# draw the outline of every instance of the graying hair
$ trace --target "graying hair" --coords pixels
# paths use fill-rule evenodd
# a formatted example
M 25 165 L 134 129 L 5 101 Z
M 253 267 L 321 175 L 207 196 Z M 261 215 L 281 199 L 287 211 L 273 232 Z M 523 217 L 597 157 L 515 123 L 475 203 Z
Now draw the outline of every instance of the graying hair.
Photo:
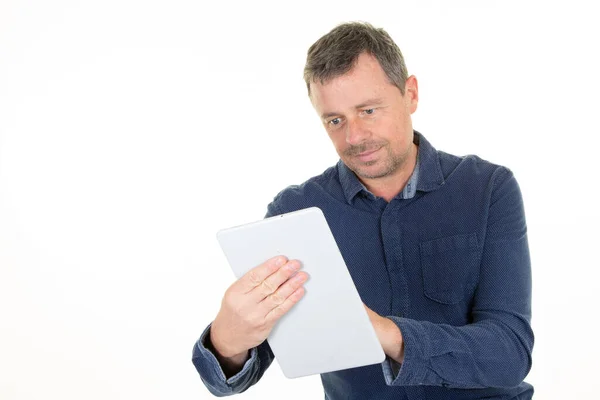
M 384 29 L 374 27 L 370 24 L 365 22 L 349 22 L 337 26 L 328 33 L 316 41 L 308 50 L 306 64 L 304 70 L 304 77 L 310 97 L 310 82 L 319 82 L 323 84 L 350 71 L 361 53 L 366 52 L 376 58 L 391 83 L 399 88 L 403 96 L 405 92 L 405 83 L 408 76 L 407 69 L 400 49 Z

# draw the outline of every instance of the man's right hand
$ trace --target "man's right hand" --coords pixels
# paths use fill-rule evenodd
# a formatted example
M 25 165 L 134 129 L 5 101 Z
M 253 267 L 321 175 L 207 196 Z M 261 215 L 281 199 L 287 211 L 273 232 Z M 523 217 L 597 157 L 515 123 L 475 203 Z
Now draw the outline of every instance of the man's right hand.
M 243 365 L 248 357 L 248 351 L 262 343 L 268 336 L 277 321 L 285 314 L 300 300 L 304 293 L 303 285 L 309 276 L 304 272 L 295 273 L 302 267 L 298 260 L 289 260 L 284 256 L 277 256 L 252 269 L 230 286 L 225 293 L 220 309 L 211 327 L 210 334 L 210 339 L 217 356 L 223 367 L 232 372 L 237 372 Z

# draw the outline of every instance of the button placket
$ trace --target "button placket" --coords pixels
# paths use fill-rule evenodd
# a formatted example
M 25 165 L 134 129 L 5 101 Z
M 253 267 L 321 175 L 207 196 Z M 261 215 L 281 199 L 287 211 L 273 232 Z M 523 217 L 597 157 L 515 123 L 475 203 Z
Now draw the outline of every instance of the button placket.
M 397 216 L 398 212 L 396 202 L 392 201 L 385 209 L 381 217 L 381 234 L 389 277 L 392 291 L 391 296 L 390 315 L 399 316 L 406 315 L 408 310 L 408 293 L 407 282 L 405 272 L 403 265 L 402 250 L 402 231 L 398 222 Z

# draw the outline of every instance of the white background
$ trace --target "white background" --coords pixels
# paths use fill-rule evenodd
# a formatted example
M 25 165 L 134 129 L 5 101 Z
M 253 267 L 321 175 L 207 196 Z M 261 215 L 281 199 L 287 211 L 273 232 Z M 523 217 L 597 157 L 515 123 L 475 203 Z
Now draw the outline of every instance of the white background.
M 0 0 L 0 398 L 4 400 L 55 399 L 210 399 L 190 360 L 194 342 L 219 309 L 221 295 L 234 279 L 214 237 L 218 229 L 262 218 L 272 197 L 287 185 L 300 183 L 338 161 L 336 155 L 307 98 L 302 73 L 307 47 L 337 24 L 349 20 L 364 20 L 385 28 L 402 48 L 410 73 L 419 78 L 421 102 L 412 122 L 437 148 L 459 155 L 473 153 L 512 169 L 521 186 L 526 206 L 534 277 L 534 366 L 527 380 L 536 386 L 536 399 L 597 399 L 596 374 L 600 351 L 597 336 L 600 211 L 598 205 L 598 118 L 600 82 L 595 2 L 422 1 L 418 2 L 331 1 L 276 3 L 174 0 L 38 1 Z M 275 363 L 260 382 L 239 399 L 323 398 L 319 377 L 286 380 Z

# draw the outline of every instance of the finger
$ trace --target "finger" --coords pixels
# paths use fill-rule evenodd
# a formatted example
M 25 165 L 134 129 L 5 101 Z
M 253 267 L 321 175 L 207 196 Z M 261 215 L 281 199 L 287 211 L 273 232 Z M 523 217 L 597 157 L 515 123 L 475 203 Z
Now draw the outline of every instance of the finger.
M 263 281 L 269 276 L 280 269 L 287 262 L 287 258 L 284 256 L 276 256 L 266 261 L 260 265 L 250 270 L 239 279 L 236 283 L 240 288 L 243 293 L 247 293 L 251 291 L 256 287 L 262 284 Z
M 264 314 L 266 314 L 276 307 L 284 303 L 286 299 L 296 291 L 300 287 L 306 282 L 308 276 L 305 272 L 301 271 L 289 279 L 278 288 L 275 292 L 268 296 L 263 299 L 260 304 L 263 310 Z
M 265 317 L 265 322 L 268 324 L 273 324 L 289 311 L 303 296 L 305 292 L 304 286 L 300 286 L 289 296 L 286 299 L 282 304 L 272 309 Z
M 301 268 L 301 263 L 297 260 L 290 260 L 281 268 L 269 276 L 259 285 L 255 287 L 251 293 L 251 295 L 257 303 L 263 300 L 263 299 L 277 291 L 279 287 Z

